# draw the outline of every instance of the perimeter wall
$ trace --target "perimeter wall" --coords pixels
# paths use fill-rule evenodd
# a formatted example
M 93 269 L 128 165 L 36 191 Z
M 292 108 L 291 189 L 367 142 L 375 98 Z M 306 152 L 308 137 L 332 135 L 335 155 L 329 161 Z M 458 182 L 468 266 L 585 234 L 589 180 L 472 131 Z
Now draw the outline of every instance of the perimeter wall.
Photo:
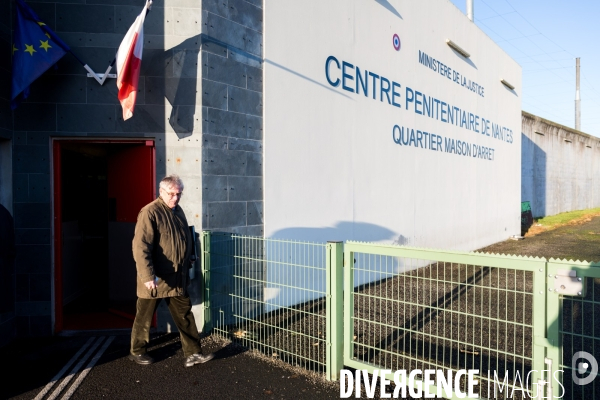
M 600 139 L 522 111 L 522 148 L 521 193 L 522 201 L 530 201 L 533 217 L 540 217 L 570 211 L 600 207 Z

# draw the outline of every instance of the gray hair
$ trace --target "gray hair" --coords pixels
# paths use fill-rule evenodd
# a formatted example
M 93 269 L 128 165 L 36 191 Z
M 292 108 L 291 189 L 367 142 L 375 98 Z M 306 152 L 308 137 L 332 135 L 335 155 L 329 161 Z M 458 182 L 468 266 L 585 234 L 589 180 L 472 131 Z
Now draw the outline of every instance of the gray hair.
M 183 191 L 184 187 L 184 185 L 181 179 L 178 175 L 174 174 L 165 177 L 160 181 L 159 186 L 161 188 L 165 190 L 167 190 L 171 187 L 176 186 L 181 190 Z

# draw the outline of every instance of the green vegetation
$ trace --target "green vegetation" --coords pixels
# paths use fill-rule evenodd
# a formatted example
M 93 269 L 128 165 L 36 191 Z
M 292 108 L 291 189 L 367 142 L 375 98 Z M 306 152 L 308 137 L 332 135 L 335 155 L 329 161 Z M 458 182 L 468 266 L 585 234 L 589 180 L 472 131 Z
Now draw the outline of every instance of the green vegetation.
M 595 208 L 591 209 L 581 210 L 575 211 L 562 213 L 552 216 L 548 216 L 534 220 L 534 226 L 537 224 L 541 224 L 544 228 L 548 229 L 552 229 L 572 223 L 579 223 L 589 219 L 596 216 L 600 216 L 600 208 Z

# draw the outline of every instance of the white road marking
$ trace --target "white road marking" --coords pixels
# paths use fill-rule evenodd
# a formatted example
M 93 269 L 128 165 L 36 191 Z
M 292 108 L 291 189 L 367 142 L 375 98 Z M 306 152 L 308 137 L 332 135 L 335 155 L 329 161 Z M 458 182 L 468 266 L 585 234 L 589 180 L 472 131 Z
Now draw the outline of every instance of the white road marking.
M 77 374 L 87 360 L 100 344 L 104 339 L 104 337 L 100 337 L 93 345 L 88 351 L 85 355 L 67 376 L 63 380 L 60 384 L 48 398 L 47 400 L 54 400 L 71 380 L 75 374 Z
M 80 384 L 94 366 L 111 343 L 115 337 L 111 335 L 102 347 L 94 357 L 89 363 L 85 369 L 80 373 L 78 377 L 73 384 L 61 399 L 62 400 L 68 400 L 73 394 L 77 389 Z
M 72 365 L 92 342 L 96 337 L 91 337 L 78 351 L 60 371 L 52 379 L 42 390 L 35 398 L 34 400 L 41 400 L 52 387 L 68 370 Z

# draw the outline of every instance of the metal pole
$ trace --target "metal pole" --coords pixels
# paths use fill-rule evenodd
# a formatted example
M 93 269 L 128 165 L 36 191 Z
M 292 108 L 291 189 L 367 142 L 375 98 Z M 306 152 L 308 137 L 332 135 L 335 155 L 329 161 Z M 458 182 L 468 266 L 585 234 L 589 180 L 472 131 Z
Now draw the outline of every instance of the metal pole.
M 581 131 L 581 109 L 580 86 L 580 60 L 579 56 L 576 60 L 576 86 L 575 109 L 575 129 Z
M 199 326 L 201 326 L 204 333 L 209 334 L 212 329 L 212 311 L 210 305 L 210 288 L 211 250 L 210 246 L 211 240 L 211 231 L 203 231 L 202 234 L 202 250 L 201 248 L 203 263 L 202 267 L 203 299 L 203 306 L 201 309 L 201 320 Z
M 328 324 L 326 334 L 327 343 L 326 358 L 326 376 L 328 380 L 336 381 L 340 379 L 340 371 L 343 367 L 343 345 L 344 341 L 343 322 L 343 242 L 337 242 L 329 241 L 326 246 L 327 251 L 326 268 L 326 288 L 326 323 Z
M 467 0 L 466 5 L 467 11 L 467 15 L 470 21 L 473 21 L 474 19 L 474 0 Z

